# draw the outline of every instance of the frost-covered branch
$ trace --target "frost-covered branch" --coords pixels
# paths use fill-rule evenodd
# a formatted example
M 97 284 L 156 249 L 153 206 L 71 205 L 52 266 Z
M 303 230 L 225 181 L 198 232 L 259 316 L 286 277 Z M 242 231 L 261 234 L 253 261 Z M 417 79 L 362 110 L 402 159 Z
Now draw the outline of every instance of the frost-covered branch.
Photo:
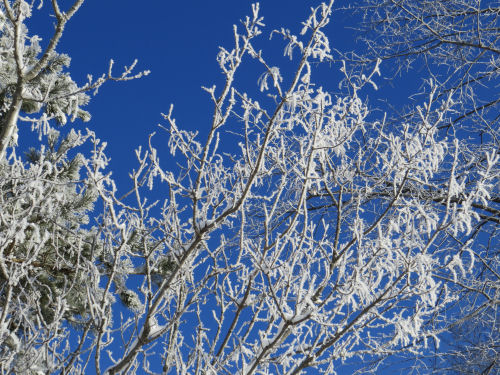
M 29 36 L 25 22 L 33 15 L 35 2 L 4 0 L 0 6 L 1 26 L 1 51 L 2 55 L 1 74 L 8 77 L 0 89 L 0 160 L 4 160 L 8 146 L 17 143 L 17 127 L 20 119 L 31 124 L 33 129 L 40 133 L 47 133 L 52 119 L 63 125 L 67 122 L 67 115 L 73 122 L 77 117 L 85 121 L 90 121 L 90 114 L 82 108 L 90 99 L 86 92 L 92 91 L 96 92 L 106 81 L 121 81 L 139 78 L 150 73 L 146 71 L 136 74 L 132 74 L 137 60 L 129 67 L 125 67 L 121 76 L 113 76 L 112 71 L 113 61 L 110 62 L 108 73 L 95 80 L 89 74 L 87 83 L 80 88 L 63 69 L 69 66 L 70 58 L 66 55 L 57 53 L 55 50 L 62 36 L 67 23 L 85 1 L 78 0 L 66 11 L 62 11 L 57 0 L 51 0 L 52 8 L 57 20 L 55 30 L 43 52 L 39 43 L 41 39 L 37 35 Z M 15 75 L 9 74 L 15 66 Z
M 396 121 L 371 109 L 364 99 L 366 91 L 376 88 L 384 63 L 377 59 L 359 75 L 352 72 L 348 61 L 335 66 L 344 75 L 336 95 L 317 73 L 318 64 L 334 61 L 326 32 L 333 10 L 333 1 L 312 8 L 298 36 L 286 29 L 270 32 L 284 37 L 285 59 L 291 59 L 295 69 L 280 69 L 279 58 L 271 64 L 265 52 L 254 50 L 265 29 L 258 5 L 253 5 L 251 15 L 233 28 L 234 45 L 220 50 L 217 59 L 224 79 L 222 87 L 204 88 L 214 106 L 206 132 L 189 132 L 176 121 L 172 106 L 164 117 L 169 157 L 160 153 L 161 137 L 151 135 L 147 146 L 136 149 L 136 166 L 129 172 L 130 184 L 125 188 L 112 178 L 105 143 L 93 132 L 72 131 L 63 138 L 51 126 L 41 133 L 41 146 L 28 152 L 26 161 L 16 154 L 21 148 L 13 144 L 0 166 L 0 341 L 0 373 L 128 374 L 149 373 L 230 374 L 339 373 L 354 366 L 360 371 L 376 371 L 381 364 L 397 356 L 417 359 L 430 353 L 451 332 L 466 328 L 466 320 L 481 325 L 481 316 L 491 319 L 498 304 L 498 208 L 499 154 L 492 142 L 477 148 L 461 134 L 443 131 L 458 105 L 454 92 L 443 97 L 439 84 L 429 82 L 428 93 L 415 108 L 415 116 Z M 80 88 L 71 82 L 63 92 L 51 91 L 57 75 L 44 82 L 42 72 L 21 97 L 42 111 L 44 103 L 58 102 L 97 88 L 105 81 L 131 78 L 133 65 L 122 76 L 106 75 Z M 255 76 L 255 87 L 241 88 L 238 77 L 247 73 L 247 59 L 254 59 L 262 71 Z M 63 106 L 53 113 L 44 112 L 42 120 L 73 113 Z M 464 306 L 461 299 L 475 302 L 473 311 Z M 7 90 L 3 99 L 11 103 L 12 93 Z M 53 2 L 58 19 L 65 15 Z

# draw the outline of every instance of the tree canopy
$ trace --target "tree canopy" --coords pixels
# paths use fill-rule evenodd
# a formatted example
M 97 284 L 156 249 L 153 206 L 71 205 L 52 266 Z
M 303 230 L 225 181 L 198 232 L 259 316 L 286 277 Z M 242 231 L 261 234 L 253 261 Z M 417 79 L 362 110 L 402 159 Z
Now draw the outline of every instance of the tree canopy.
M 357 0 L 347 8 L 319 2 L 305 14 L 298 35 L 286 28 L 268 29 L 257 3 L 232 31 L 233 45 L 221 47 L 216 57 L 223 83 L 203 88 L 213 107 L 208 131 L 190 131 L 177 123 L 173 105 L 165 112 L 159 135 L 151 135 L 148 143 L 135 150 L 137 162 L 129 171 L 130 183 L 123 186 L 113 178 L 105 141 L 99 139 L 99 128 L 82 130 L 76 119 L 92 123 L 86 107 L 91 93 L 110 81 L 138 80 L 149 72 L 136 72 L 134 63 L 116 76 L 111 60 L 106 74 L 80 85 L 71 78 L 70 57 L 57 51 L 59 40 L 84 1 L 77 0 L 71 5 L 20 0 L 3 0 L 0 6 L 0 368 L 1 374 L 305 374 L 380 373 L 410 368 L 417 372 L 492 374 L 499 370 L 498 311 L 500 283 L 498 228 L 500 221 L 498 108 L 499 4 L 474 0 L 427 1 Z M 397 84 L 419 66 L 423 85 L 404 106 L 370 103 L 368 93 L 387 77 Z M 353 26 L 364 47 L 343 52 L 330 45 L 327 26 L 340 12 L 363 16 Z M 53 35 L 42 47 L 39 36 L 30 34 L 27 23 L 34 13 L 48 7 L 55 18 Z M 271 36 L 285 51 L 280 58 L 258 48 L 260 39 Z M 241 84 L 250 60 L 259 68 L 259 78 L 251 88 Z M 36 147 L 26 148 L 18 130 L 28 125 L 40 139 Z M 321 72 L 328 63 L 343 74 L 333 85 Z M 166 144 L 171 155 L 165 159 L 158 150 Z

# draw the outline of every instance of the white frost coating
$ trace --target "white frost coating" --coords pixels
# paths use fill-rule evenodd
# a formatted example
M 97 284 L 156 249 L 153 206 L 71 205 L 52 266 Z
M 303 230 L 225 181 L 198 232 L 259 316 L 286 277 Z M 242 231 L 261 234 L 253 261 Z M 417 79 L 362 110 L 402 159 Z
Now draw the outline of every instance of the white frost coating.
M 55 53 L 35 81 L 26 78 L 19 121 L 28 121 L 40 136 L 41 145 L 24 156 L 23 140 L 9 146 L 6 159 L 0 161 L 0 302 L 0 372 L 21 374 L 66 372 L 77 375 L 92 371 L 109 374 L 154 372 L 160 363 L 165 373 L 258 374 L 313 372 L 328 374 L 342 373 L 345 360 L 376 363 L 380 359 L 416 355 L 424 359 L 458 318 L 473 316 L 482 327 L 488 301 L 498 300 L 498 261 L 492 250 L 497 239 L 499 159 L 494 132 L 478 125 L 484 140 L 474 136 L 475 116 L 488 120 L 486 107 L 469 117 L 454 122 L 470 103 L 454 89 L 444 93 L 441 86 L 455 79 L 430 82 L 408 116 L 395 120 L 392 114 L 382 115 L 365 99 L 379 83 L 381 61 L 361 67 L 342 62 L 343 79 L 336 89 L 318 73 L 318 63 L 334 59 L 325 28 L 334 12 L 330 1 L 312 9 L 299 36 L 283 28 L 271 32 L 285 38 L 285 57 L 271 56 L 255 48 L 264 26 L 256 3 L 250 15 L 233 28 L 233 46 L 221 48 L 217 57 L 223 82 L 204 88 L 213 109 L 199 125 L 201 134 L 184 129 L 175 119 L 172 106 L 164 118 L 169 158 L 162 156 L 162 140 L 153 137 L 135 152 L 137 163 L 129 169 L 129 183 L 122 185 L 113 180 L 105 144 L 92 131 L 70 131 L 64 138 L 53 128 L 75 118 L 91 119 L 82 108 L 88 99 L 83 91 L 96 89 L 107 80 L 126 79 L 135 63 L 120 76 L 105 75 L 79 89 L 63 68 L 70 58 Z M 18 65 L 35 66 L 42 56 L 38 38 L 28 36 L 22 19 L 35 9 L 26 1 L 0 3 L 0 120 L 13 105 L 18 73 L 14 45 L 20 42 L 23 59 Z M 248 59 L 253 59 L 263 73 L 257 82 L 260 91 L 242 86 Z M 59 9 L 51 2 L 56 22 L 62 22 L 69 9 Z M 8 15 L 8 3 L 23 14 L 18 19 Z M 428 4 L 459 4 L 452 0 L 421 3 Z M 417 3 L 405 0 L 407 7 Z
M 160 332 L 164 331 L 167 326 L 165 325 L 160 325 L 156 323 L 154 323 L 150 325 L 150 328 L 149 337 L 152 339 L 156 338 Z

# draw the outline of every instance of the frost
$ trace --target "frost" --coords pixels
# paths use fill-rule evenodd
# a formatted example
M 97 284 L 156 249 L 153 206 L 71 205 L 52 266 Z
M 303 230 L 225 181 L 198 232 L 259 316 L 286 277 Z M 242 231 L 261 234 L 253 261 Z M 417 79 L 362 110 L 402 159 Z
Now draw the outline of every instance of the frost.
M 415 104 L 399 118 L 389 106 L 372 104 L 370 85 L 377 90 L 381 59 L 354 65 L 347 60 L 341 63 L 342 81 L 337 85 L 325 79 L 318 66 L 340 54 L 330 47 L 326 28 L 334 9 L 333 1 L 312 8 L 297 36 L 284 27 L 270 32 L 284 38 L 284 57 L 256 49 L 264 26 L 258 3 L 252 6 L 250 15 L 232 29 L 232 46 L 220 47 L 217 59 L 222 76 L 219 84 L 202 87 L 214 112 L 208 113 L 192 104 L 192 110 L 205 114 L 205 121 L 184 128 L 170 107 L 159 126 L 167 141 L 156 135 L 135 150 L 136 162 L 128 169 L 128 182 L 114 179 L 107 144 L 92 131 L 54 130 L 78 118 L 91 119 L 84 107 L 105 81 L 128 80 L 148 73 L 131 74 L 137 60 L 115 77 L 111 60 L 107 73 L 78 86 L 68 72 L 70 57 L 53 51 L 44 59 L 39 37 L 29 35 L 23 21 L 35 10 L 33 2 L 5 0 L 0 7 L 0 119 L 12 133 L 4 139 L 0 167 L 0 369 L 6 373 L 70 373 L 75 375 L 94 370 L 106 374 L 155 372 L 160 364 L 164 373 L 261 374 L 312 372 L 339 373 L 356 361 L 383 366 L 381 359 L 399 356 L 425 358 L 438 345 L 442 334 L 466 324 L 495 328 L 493 308 L 498 296 L 498 258 L 495 252 L 498 218 L 499 157 L 488 105 L 462 118 L 476 98 L 465 78 L 459 90 L 445 89 L 463 65 L 451 64 L 457 71 L 447 78 L 442 68 L 433 80 L 422 84 L 422 94 L 414 96 Z M 26 152 L 17 132 L 25 122 L 39 135 L 39 144 Z M 257 81 L 259 90 L 242 86 L 250 58 L 263 73 Z M 59 30 L 72 12 L 50 4 Z M 429 21 L 421 30 L 441 30 L 431 17 L 415 18 L 412 22 Z M 409 18 L 386 15 L 386 26 Z M 13 106 L 20 91 L 22 102 L 20 109 Z M 493 79 L 481 81 L 485 91 Z M 470 71 L 490 72 L 473 66 Z M 442 41 L 432 48 L 445 48 Z M 17 77 L 23 64 L 23 77 Z
M 274 87 L 279 88 L 279 84 L 284 80 L 280 74 L 279 69 L 278 67 L 271 67 L 268 71 L 264 73 L 259 77 L 258 82 L 259 88 L 261 92 L 269 90 L 268 83 L 267 81 L 270 76 L 274 84 L 273 85 Z

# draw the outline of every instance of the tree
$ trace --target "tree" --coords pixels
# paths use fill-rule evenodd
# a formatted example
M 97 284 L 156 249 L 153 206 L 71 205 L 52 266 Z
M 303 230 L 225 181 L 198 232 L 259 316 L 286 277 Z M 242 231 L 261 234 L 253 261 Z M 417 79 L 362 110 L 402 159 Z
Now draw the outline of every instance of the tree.
M 498 342 L 499 344 L 498 310 L 488 307 L 480 313 L 464 320 L 458 325 L 452 327 L 451 332 L 451 341 L 447 343 L 451 349 L 440 354 L 444 360 L 440 362 L 438 368 L 441 373 L 458 374 L 493 374 L 498 370 L 499 354 Z
M 131 172 L 132 189 L 124 194 L 106 170 L 105 144 L 92 132 L 71 131 L 62 139 L 50 124 L 50 116 L 74 115 L 75 107 L 63 103 L 85 104 L 85 93 L 112 78 L 111 73 L 78 89 L 64 69 L 50 69 L 47 65 L 68 18 L 79 8 L 79 0 L 64 14 L 55 0 L 51 3 L 59 25 L 45 52 L 21 46 L 28 40 L 23 21 L 33 12 L 33 3 L 5 0 L 1 10 L 4 15 L 2 78 L 4 104 L 1 142 L 4 146 L 0 167 L 0 339 L 4 344 L 0 352 L 2 373 L 120 374 L 147 373 L 239 373 L 250 374 L 319 372 L 332 375 L 360 360 L 372 363 L 365 371 L 376 371 L 386 358 L 396 355 L 418 356 L 433 350 L 461 306 L 453 289 L 468 277 L 480 283 L 476 270 L 482 269 L 480 223 L 498 223 L 493 202 L 498 184 L 498 150 L 489 143 L 473 150 L 460 134 L 442 132 L 458 105 L 452 93 L 442 96 L 437 85 L 431 83 L 429 96 L 418 110 L 419 121 L 390 122 L 371 113 L 361 94 L 367 85 L 376 85 L 381 60 L 374 61 L 368 74 L 352 74 L 344 63 L 340 94 L 335 95 L 315 82 L 317 65 L 333 59 L 325 30 L 332 13 L 333 1 L 313 8 L 298 36 L 283 28 L 271 33 L 285 39 L 285 55 L 296 64 L 293 73 L 269 63 L 265 52 L 254 48 L 264 26 L 258 4 L 234 31 L 234 48 L 221 48 L 217 58 L 225 84 L 204 88 L 215 106 L 206 140 L 177 126 L 172 107 L 165 116 L 169 150 L 178 167 L 168 170 L 159 159 L 153 135 L 147 147 L 136 150 L 138 165 Z M 21 119 L 38 125 L 46 146 L 28 152 L 27 161 L 17 155 L 12 137 Z M 261 93 L 238 89 L 237 77 L 247 59 L 258 61 L 263 72 L 258 81 Z M 62 78 L 71 83 L 60 93 L 51 93 L 52 83 Z M 152 188 L 166 190 L 165 200 L 148 200 Z M 53 76 L 42 82 L 42 76 L 28 72 L 40 65 Z M 119 79 L 129 78 L 129 68 Z M 34 108 L 22 104 L 40 103 Z
M 362 30 L 361 38 L 367 47 L 361 54 L 349 56 L 361 65 L 377 59 L 388 62 L 387 68 L 393 67 L 394 81 L 399 76 L 406 78 L 418 71 L 418 77 L 434 82 L 437 101 L 452 94 L 455 105 L 447 122 L 441 126 L 441 131 L 459 139 L 464 169 L 469 173 L 481 173 L 482 153 L 486 150 L 499 150 L 499 126 L 498 63 L 500 55 L 499 32 L 499 21 L 500 9 L 497 2 L 489 1 L 374 1 L 368 0 L 355 10 L 363 14 L 364 22 L 358 27 Z M 483 355 L 486 369 L 491 365 L 491 350 L 496 352 L 493 358 L 497 357 L 500 343 L 492 327 L 496 327 L 498 319 L 498 301 L 500 260 L 498 250 L 498 227 L 500 215 L 498 187 L 482 205 L 474 205 L 473 209 L 481 216 L 468 235 L 454 238 L 458 252 L 465 243 L 474 244 L 475 259 L 479 262 L 473 277 L 463 277 L 452 287 L 467 303 L 460 304 L 454 318 L 449 320 L 453 341 L 457 341 L 457 332 L 470 332 L 475 329 L 481 331 L 473 341 L 465 335 L 461 338 L 468 344 L 462 346 L 463 352 L 459 354 L 454 347 L 446 358 L 452 362 L 462 363 L 461 368 L 464 373 L 480 373 L 463 364 L 463 358 L 471 358 L 469 353 L 482 352 L 473 362 Z M 398 109 L 390 121 L 420 122 L 419 107 L 411 104 L 407 109 Z M 492 367 L 484 373 L 498 371 L 495 360 Z M 462 204 L 462 199 L 458 196 L 457 203 Z M 437 372 L 442 373 L 442 368 L 438 365 Z M 444 356 L 441 349 L 438 356 Z M 461 366 L 453 366 L 456 371 Z

